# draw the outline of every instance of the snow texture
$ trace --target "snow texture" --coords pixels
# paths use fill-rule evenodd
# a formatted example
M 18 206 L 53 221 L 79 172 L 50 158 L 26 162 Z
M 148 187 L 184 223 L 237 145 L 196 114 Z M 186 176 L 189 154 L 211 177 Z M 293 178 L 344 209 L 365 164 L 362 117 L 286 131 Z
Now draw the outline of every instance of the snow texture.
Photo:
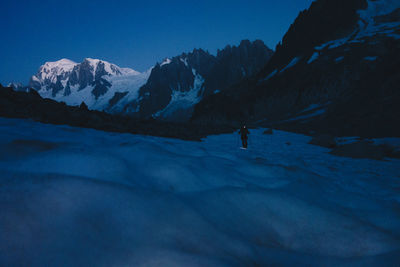
M 161 138 L 111 133 L 65 126 L 46 125 L 25 120 L 0 119 L 0 262 L 5 266 L 249 266 L 253 265 L 332 266 L 394 266 L 400 262 L 400 198 L 398 193 L 400 169 L 400 160 L 373 161 L 336 157 L 327 153 L 328 149 L 307 144 L 311 137 L 274 130 L 274 135 L 262 135 L 263 129 L 251 130 L 248 150 L 239 150 L 239 135 L 235 133 L 208 137 L 202 142 L 191 142 Z

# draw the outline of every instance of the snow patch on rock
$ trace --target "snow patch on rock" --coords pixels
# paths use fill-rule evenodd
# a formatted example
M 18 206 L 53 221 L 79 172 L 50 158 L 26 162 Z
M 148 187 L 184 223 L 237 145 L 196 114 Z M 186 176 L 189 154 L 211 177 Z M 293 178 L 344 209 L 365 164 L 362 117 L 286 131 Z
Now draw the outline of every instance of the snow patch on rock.
M 311 64 L 313 62 L 318 59 L 319 55 L 319 52 L 314 52 L 313 54 L 307 62 L 307 64 Z
M 299 62 L 300 58 L 301 57 L 295 57 L 289 64 L 282 69 L 280 70 L 280 74 L 281 73 L 294 66 Z
M 194 80 L 193 87 L 188 91 L 183 92 L 175 89 L 172 94 L 171 99 L 168 105 L 163 109 L 154 114 L 153 117 L 158 118 L 166 118 L 170 116 L 175 112 L 179 110 L 186 110 L 191 108 L 195 105 L 200 102 L 201 98 L 201 90 L 203 89 L 204 79 L 195 69 L 192 69 L 192 72 L 195 78 Z
M 171 59 L 167 58 L 160 64 L 161 68 L 162 66 L 170 64 L 172 61 Z

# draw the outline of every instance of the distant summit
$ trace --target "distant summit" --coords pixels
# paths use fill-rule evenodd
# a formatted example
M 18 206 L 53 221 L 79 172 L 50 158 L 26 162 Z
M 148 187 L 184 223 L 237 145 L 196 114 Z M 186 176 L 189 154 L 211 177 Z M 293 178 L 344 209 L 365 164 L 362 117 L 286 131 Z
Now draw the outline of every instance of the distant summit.
M 68 59 L 63 59 L 53 62 L 47 62 L 39 68 L 37 74 L 31 77 L 29 86 L 37 90 L 42 97 L 49 98 L 72 105 L 80 105 L 83 101 L 90 109 L 128 115 L 141 118 L 153 118 L 172 121 L 187 121 L 190 117 L 194 106 L 207 96 L 223 91 L 230 86 L 259 72 L 269 60 L 273 53 L 261 40 L 252 41 L 244 40 L 237 46 L 227 46 L 214 56 L 201 49 L 195 49 L 189 53 L 184 53 L 179 56 L 165 59 L 146 72 L 141 73 L 129 68 L 123 68 L 103 60 L 87 58 L 81 63 L 77 63 Z
M 31 78 L 29 86 L 37 90 L 41 96 L 65 102 L 71 105 L 78 105 L 84 102 L 92 109 L 102 110 L 108 108 L 110 99 L 121 89 L 133 92 L 145 83 L 149 73 L 140 73 L 132 69 L 126 68 L 122 68 L 109 62 L 97 59 L 86 58 L 82 63 L 77 63 L 67 59 L 63 59 L 53 62 L 47 62 L 39 68 L 38 73 Z

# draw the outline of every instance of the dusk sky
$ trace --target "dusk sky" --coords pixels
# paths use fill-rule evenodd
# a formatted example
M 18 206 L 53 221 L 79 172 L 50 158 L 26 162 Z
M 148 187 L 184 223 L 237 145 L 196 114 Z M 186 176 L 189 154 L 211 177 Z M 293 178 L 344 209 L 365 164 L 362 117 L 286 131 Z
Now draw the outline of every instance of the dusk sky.
M 6 85 L 11 81 L 27 83 L 31 75 L 35 74 L 40 66 L 47 61 L 55 61 L 65 57 L 80 63 L 86 57 L 97 58 L 111 62 L 123 67 L 129 67 L 139 71 L 144 71 L 165 58 L 174 56 L 198 48 L 202 48 L 214 54 L 218 48 L 224 48 L 227 44 L 238 45 L 241 39 L 261 39 L 273 50 L 300 11 L 309 7 L 313 0 L 242 0 L 168 1 L 125 1 L 121 0 L 107 1 L 94 1 L 74 0 L 64 1 L 50 0 L 30 1 L 1 0 L 0 9 L 2 14 L 0 52 L 0 83 Z

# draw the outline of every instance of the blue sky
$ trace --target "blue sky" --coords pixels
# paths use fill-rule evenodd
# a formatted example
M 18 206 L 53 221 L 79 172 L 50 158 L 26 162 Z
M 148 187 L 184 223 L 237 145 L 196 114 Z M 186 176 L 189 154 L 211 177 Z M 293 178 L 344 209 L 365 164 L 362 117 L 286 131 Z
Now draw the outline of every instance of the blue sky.
M 267 0 L 227 1 L 223 0 L 183 1 L 174 0 L 170 1 L 126 1 L 122 0 L 102 1 L 68 0 L 70 1 L 46 0 L 31 1 L 23 0 L 1 0 L 0 5 L 2 20 L 0 28 L 0 83 L 5 84 L 13 80 L 27 83 L 30 78 L 44 62 L 67 58 L 80 63 L 86 57 L 103 59 L 123 67 L 130 67 L 139 71 L 146 70 L 164 58 L 178 55 L 196 48 L 202 48 L 212 53 L 228 44 L 237 45 L 243 39 L 260 39 L 273 49 L 300 11 L 309 7 L 313 0 Z

